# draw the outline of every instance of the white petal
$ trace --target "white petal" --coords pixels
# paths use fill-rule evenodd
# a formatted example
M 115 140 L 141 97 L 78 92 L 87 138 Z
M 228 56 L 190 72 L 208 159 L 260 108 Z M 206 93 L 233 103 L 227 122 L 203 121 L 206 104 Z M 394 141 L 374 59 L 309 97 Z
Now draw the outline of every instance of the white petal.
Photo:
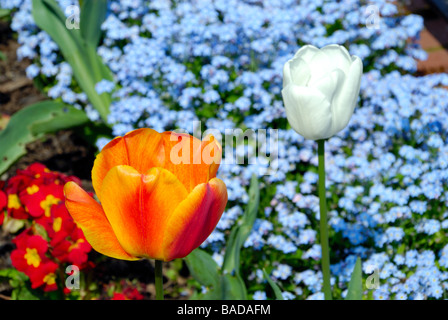
M 349 53 L 345 47 L 335 44 L 331 44 L 333 45 L 328 45 L 324 47 L 321 49 L 328 57 L 337 68 L 341 69 L 344 73 L 348 72 L 348 70 L 351 64 L 352 60 Z
M 331 103 L 333 99 L 335 93 L 341 86 L 344 80 L 345 76 L 344 72 L 340 69 L 336 69 L 332 71 L 332 72 L 320 79 L 316 80 L 312 83 L 310 82 L 308 86 L 316 88 L 322 93 L 326 96 L 327 100 Z
M 332 117 L 330 105 L 324 94 L 315 88 L 300 86 L 290 85 L 282 90 L 282 94 L 286 111 L 288 121 L 293 129 L 307 139 L 316 140 L 329 138 L 333 135 L 332 128 Z
M 333 122 L 335 133 L 339 132 L 346 127 L 354 111 L 359 94 L 361 78 L 363 70 L 362 62 L 360 58 L 354 56 L 352 59 L 353 61 L 349 69 L 345 80 L 341 88 L 336 93 L 333 100 L 333 111 L 334 117 Z
M 290 71 L 292 83 L 299 86 L 306 86 L 310 77 L 310 70 L 307 64 L 303 59 L 299 58 L 293 58 L 290 62 Z
M 310 73 L 311 71 L 311 77 L 309 81 L 309 85 L 313 85 L 311 84 L 319 80 L 330 73 L 330 72 L 336 68 L 332 60 L 328 58 L 328 57 L 324 52 L 320 51 L 316 53 L 309 63 Z
M 283 88 L 284 88 L 290 84 L 292 83 L 290 67 L 290 65 L 291 59 L 284 64 L 283 71 Z
M 293 59 L 296 58 L 300 58 L 304 60 L 305 62 L 309 63 L 314 56 L 316 54 L 320 51 L 319 50 L 317 47 L 310 45 L 304 45 L 306 46 L 302 46 L 295 54 Z

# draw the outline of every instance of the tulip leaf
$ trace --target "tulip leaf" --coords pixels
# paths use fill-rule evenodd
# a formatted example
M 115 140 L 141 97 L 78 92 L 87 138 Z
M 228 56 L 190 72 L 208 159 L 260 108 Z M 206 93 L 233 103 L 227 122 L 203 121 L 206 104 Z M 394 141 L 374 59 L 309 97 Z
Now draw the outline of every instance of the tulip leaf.
M 196 249 L 188 255 L 185 259 L 188 268 L 192 276 L 201 284 L 207 287 L 217 285 L 220 277 L 219 271 L 219 267 L 213 258 L 207 253 L 203 250 L 199 249 Z
M 249 235 L 251 231 L 257 215 L 260 199 L 260 194 L 258 178 L 253 174 L 249 189 L 249 201 L 242 219 L 241 223 L 233 228 L 229 237 L 223 264 L 223 270 L 229 273 L 235 272 L 235 274 L 239 275 L 239 260 L 241 248 Z
M 65 58 L 74 54 L 75 52 L 80 50 L 81 42 L 80 32 L 75 28 L 69 30 L 65 25 L 66 17 L 56 2 L 48 0 L 32 0 L 32 10 L 33 18 L 37 25 L 43 30 L 47 32 L 50 36 L 58 45 Z
M 264 276 L 274 292 L 274 293 L 276 300 L 284 300 L 282 293 L 279 287 L 271 278 L 263 268 L 263 272 Z
M 102 31 L 101 26 L 104 21 L 106 17 L 107 11 L 107 0 L 96 0 L 94 1 L 86 1 L 82 3 L 81 7 L 80 28 L 82 37 L 87 45 L 96 48 L 100 42 Z
M 239 278 L 228 274 L 224 274 L 219 276 L 217 284 L 206 293 L 199 298 L 202 300 L 245 300 L 247 295 L 245 286 Z
M 233 276 L 228 274 L 224 274 L 222 277 L 223 291 L 222 290 L 223 295 L 222 299 L 225 300 L 243 300 L 247 299 L 246 287 L 245 287 L 244 283 L 240 277 Z
M 98 40 L 101 34 L 97 29 L 97 33 L 91 34 L 86 31 L 83 32 L 75 27 L 68 28 L 66 24 L 67 19 L 59 6 L 55 0 L 32 0 L 32 12 L 34 20 L 37 26 L 49 34 L 52 40 L 56 42 L 64 58 L 70 65 L 72 69 L 74 77 L 82 90 L 87 96 L 91 104 L 99 113 L 104 122 L 107 123 L 107 117 L 111 100 L 110 94 L 106 93 L 98 94 L 95 88 L 96 83 L 103 79 L 112 80 L 112 76 L 110 71 L 96 52 L 96 46 L 88 45 L 86 41 L 91 44 Z M 101 6 L 103 1 L 95 1 L 85 1 L 83 5 L 88 9 L 95 7 L 100 15 L 99 19 L 104 19 L 105 13 L 102 13 L 105 9 Z M 83 17 L 88 21 L 94 18 L 86 12 Z M 100 2 L 94 5 L 93 2 Z M 88 39 L 83 39 L 84 35 Z M 91 23 L 85 23 L 90 26 Z
M 353 271 L 351 277 L 351 279 L 349 283 L 348 292 L 346 297 L 345 300 L 362 300 L 362 274 L 361 259 L 358 257 Z
M 4 173 L 13 163 L 26 153 L 26 145 L 42 137 L 46 133 L 54 132 L 58 130 L 78 126 L 88 122 L 89 120 L 84 112 L 61 102 L 49 101 L 44 101 L 29 106 L 19 111 L 12 115 L 5 129 L 0 132 L 0 174 Z

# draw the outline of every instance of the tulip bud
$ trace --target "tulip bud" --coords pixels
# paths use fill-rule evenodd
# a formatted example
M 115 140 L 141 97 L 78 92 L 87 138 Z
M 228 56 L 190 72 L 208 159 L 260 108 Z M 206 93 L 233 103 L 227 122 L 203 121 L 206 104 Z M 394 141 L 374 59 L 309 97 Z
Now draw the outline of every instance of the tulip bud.
M 315 140 L 326 139 L 334 135 L 346 127 L 353 113 L 358 98 L 363 67 L 361 59 L 356 56 L 351 56 L 343 46 L 335 45 L 329 45 L 319 49 L 309 44 L 299 49 L 295 56 L 284 65 L 283 73 L 284 77 L 282 94 L 288 121 L 294 130 L 307 139 Z

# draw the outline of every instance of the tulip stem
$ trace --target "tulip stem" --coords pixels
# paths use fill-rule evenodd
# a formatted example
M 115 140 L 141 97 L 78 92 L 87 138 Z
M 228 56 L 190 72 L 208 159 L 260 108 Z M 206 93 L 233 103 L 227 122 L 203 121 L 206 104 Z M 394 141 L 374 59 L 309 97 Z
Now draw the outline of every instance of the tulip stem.
M 325 300 L 332 300 L 331 286 L 330 279 L 330 266 L 329 243 L 327 217 L 326 187 L 325 186 L 325 140 L 318 140 L 318 171 L 319 179 L 318 188 L 320 207 L 320 237 L 322 257 L 321 259 L 323 278 L 323 287 Z
M 164 300 L 163 289 L 163 278 L 162 265 L 162 261 L 158 260 L 155 260 L 155 280 L 156 296 L 156 300 Z

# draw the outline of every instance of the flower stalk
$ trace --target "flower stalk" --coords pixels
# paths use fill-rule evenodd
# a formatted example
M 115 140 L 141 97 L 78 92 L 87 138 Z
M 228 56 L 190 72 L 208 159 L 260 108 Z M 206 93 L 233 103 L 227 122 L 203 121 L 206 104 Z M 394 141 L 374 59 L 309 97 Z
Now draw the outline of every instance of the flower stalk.
M 325 179 L 325 140 L 318 140 L 318 169 L 319 181 L 318 188 L 320 208 L 320 235 L 321 249 L 322 253 L 321 262 L 323 277 L 323 288 L 324 292 L 325 300 L 332 300 L 331 286 L 330 281 L 331 276 L 330 271 L 329 239 L 328 235 L 327 212 L 326 194 Z
M 163 262 L 159 260 L 155 260 L 155 280 L 156 296 L 156 300 L 164 300 L 163 287 L 163 272 L 162 268 L 163 268 L 162 264 Z

